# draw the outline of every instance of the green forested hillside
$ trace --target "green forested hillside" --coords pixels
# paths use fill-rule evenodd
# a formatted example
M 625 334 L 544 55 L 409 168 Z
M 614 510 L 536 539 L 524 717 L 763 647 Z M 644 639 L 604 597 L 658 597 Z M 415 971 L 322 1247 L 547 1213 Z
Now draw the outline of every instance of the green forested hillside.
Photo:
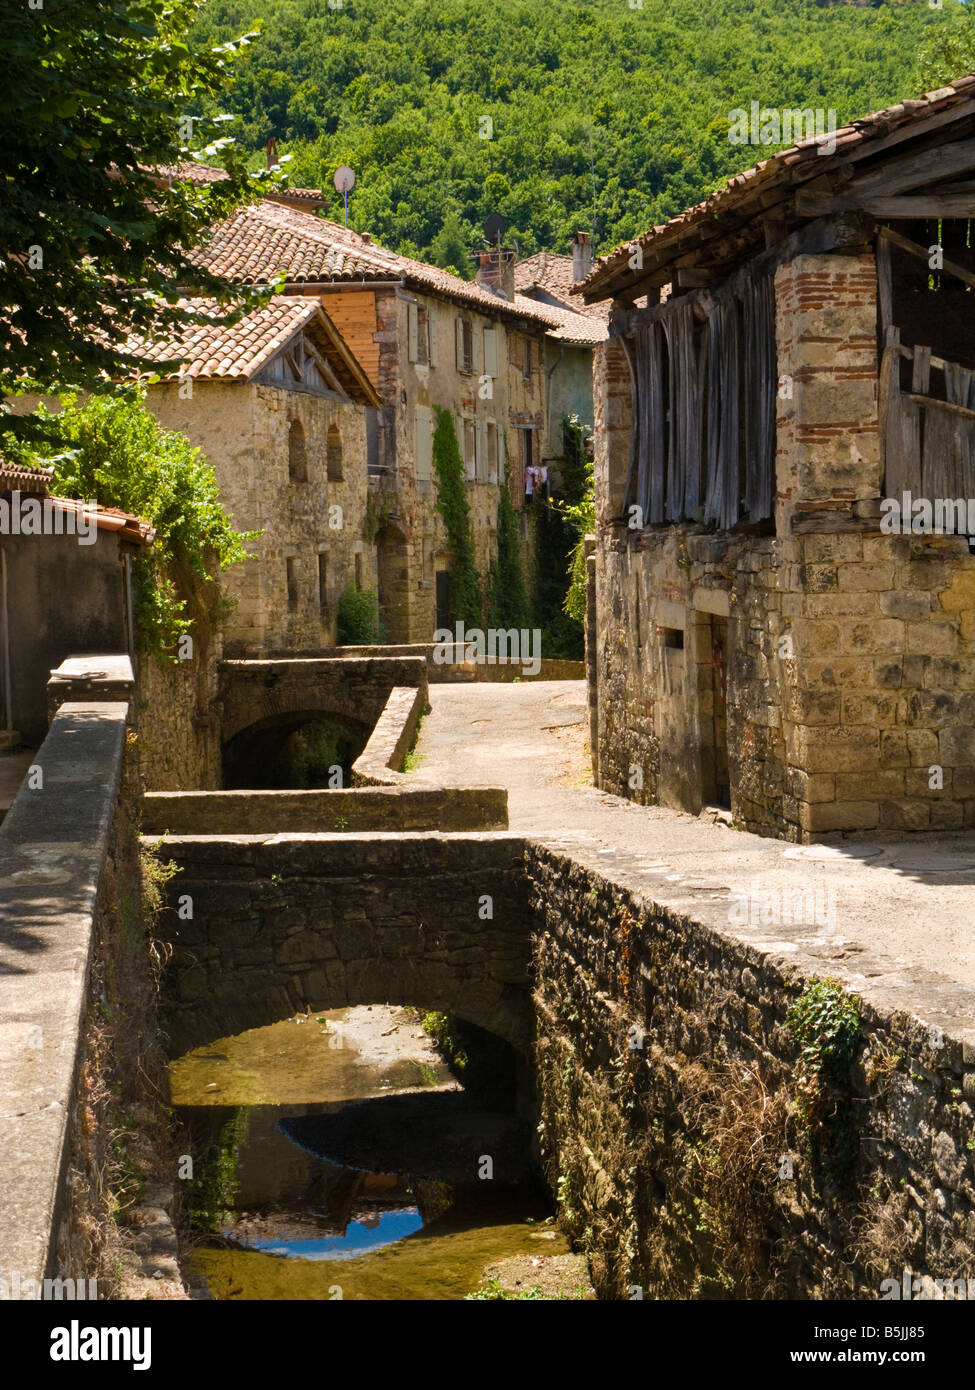
M 293 154 L 293 182 L 332 190 L 331 175 L 341 162 L 353 166 L 359 182 L 350 199 L 350 222 L 396 249 L 455 265 L 475 247 L 483 217 L 496 209 L 507 215 L 522 252 L 564 248 L 574 228 L 592 229 L 597 250 L 605 249 L 695 202 L 728 175 L 771 151 L 728 142 L 728 112 L 742 105 L 836 108 L 838 124 L 917 92 L 920 53 L 942 27 L 960 24 L 961 7 L 949 0 L 940 11 L 919 0 L 893 5 L 819 5 L 804 0 L 385 0 L 211 0 L 197 34 L 211 42 L 230 38 L 260 21 L 265 30 L 237 84 L 231 108 L 240 116 L 230 131 L 255 154 L 273 134 L 280 152 Z

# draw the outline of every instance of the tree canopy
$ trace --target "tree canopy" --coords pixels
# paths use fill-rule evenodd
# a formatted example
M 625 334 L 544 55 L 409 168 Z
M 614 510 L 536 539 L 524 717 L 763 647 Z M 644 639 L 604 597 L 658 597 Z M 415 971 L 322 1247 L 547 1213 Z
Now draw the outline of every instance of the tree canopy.
M 336 166 L 347 162 L 358 175 L 350 200 L 350 224 L 402 253 L 423 255 L 470 275 L 485 216 L 504 213 L 523 255 L 542 249 L 565 251 L 574 229 L 590 230 L 596 250 L 604 251 L 699 200 L 729 176 L 772 151 L 729 143 L 729 112 L 758 100 L 762 107 L 834 109 L 838 124 L 921 91 L 917 54 L 966 8 L 950 0 L 939 10 L 915 3 L 818 4 L 813 0 L 531 0 L 436 0 L 209 0 L 194 32 L 212 44 L 261 19 L 264 33 L 255 60 L 242 69 L 230 99 L 241 144 L 256 157 L 270 134 L 294 155 L 294 183 L 321 187 L 341 221 L 341 199 L 331 185 Z
M 255 194 L 267 176 L 248 175 L 242 159 L 223 140 L 196 156 L 223 150 L 230 178 L 200 186 L 183 179 L 161 179 L 158 170 L 192 156 L 220 126 L 218 102 L 251 36 L 212 45 L 186 37 L 201 8 L 201 0 L 46 0 L 36 9 L 26 3 L 5 6 L 0 81 L 7 96 L 0 159 L 0 397 L 36 385 L 46 389 L 89 387 L 136 364 L 116 346 L 133 330 L 144 334 L 193 317 L 174 303 L 181 287 L 238 304 L 248 296 L 195 269 L 185 252 L 204 239 L 211 225 Z

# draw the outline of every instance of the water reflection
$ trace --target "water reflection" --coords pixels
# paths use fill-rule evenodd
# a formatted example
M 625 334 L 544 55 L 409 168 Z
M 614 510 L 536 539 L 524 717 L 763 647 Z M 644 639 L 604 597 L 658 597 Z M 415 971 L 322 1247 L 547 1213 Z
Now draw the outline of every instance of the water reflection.
M 269 1239 L 253 1239 L 247 1243 L 255 1249 L 264 1250 L 269 1254 L 312 1260 L 336 1260 L 349 1259 L 394 1243 L 421 1229 L 424 1223 L 417 1206 L 368 1214 L 360 1220 L 351 1221 L 343 1234 L 314 1239 L 284 1241 Z
M 207 1157 L 198 1167 L 190 1201 L 202 1243 L 193 1260 L 216 1298 L 319 1299 L 336 1297 L 336 1262 L 342 1262 L 341 1297 L 374 1299 L 461 1298 L 476 1285 L 482 1269 L 493 1257 L 539 1250 L 537 1229 L 525 1221 L 544 1217 L 550 1208 L 529 1179 L 525 1134 L 511 1115 L 486 1113 L 471 1106 L 419 1029 L 416 1016 L 404 1010 L 354 1009 L 296 1019 L 217 1042 L 173 1064 L 172 1096 L 192 1140 L 192 1153 Z M 496 1182 L 477 1181 L 477 1161 L 486 1151 L 497 1158 Z

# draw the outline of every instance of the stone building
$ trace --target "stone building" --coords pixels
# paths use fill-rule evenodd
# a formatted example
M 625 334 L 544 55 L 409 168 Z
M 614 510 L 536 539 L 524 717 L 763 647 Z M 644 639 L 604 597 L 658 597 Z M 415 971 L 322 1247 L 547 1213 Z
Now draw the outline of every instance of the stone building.
M 163 426 L 180 431 L 203 451 L 215 470 L 221 498 L 238 530 L 263 533 L 247 545 L 255 559 L 229 568 L 221 581 L 235 605 L 222 630 L 225 656 L 320 647 L 335 642 L 338 598 L 347 586 L 375 587 L 375 552 L 362 535 L 368 502 L 367 455 L 379 399 L 372 383 L 315 298 L 279 296 L 230 327 L 205 322 L 172 339 L 130 345 L 157 362 L 181 362 L 147 390 L 147 404 Z M 220 316 L 215 304 L 188 300 L 198 310 Z
M 33 748 L 42 742 L 48 730 L 47 682 L 52 671 L 70 656 L 126 653 L 135 660 L 134 602 L 131 559 L 154 538 L 149 524 L 117 509 L 50 495 L 51 469 L 23 467 L 0 459 L 0 752 L 24 744 Z
M 569 256 L 542 251 L 515 264 L 515 291 L 535 301 L 540 309 L 550 309 L 565 319 L 563 331 L 548 333 L 545 344 L 545 372 L 548 385 L 547 406 L 548 429 L 544 456 L 556 460 L 563 452 L 563 418 L 574 415 L 591 430 L 594 422 L 592 357 L 594 347 L 608 336 L 609 305 L 604 300 L 586 306 L 572 290 L 572 285 L 585 279 L 592 267 L 591 240 L 587 233 L 575 232 Z
M 218 228 L 197 259 L 232 283 L 261 284 L 283 275 L 288 296 L 305 296 L 322 306 L 378 393 L 382 409 L 370 420 L 365 452 L 369 477 L 368 521 L 363 530 L 363 583 L 377 586 L 381 614 L 390 642 L 427 641 L 449 621 L 451 560 L 442 519 L 437 511 L 432 443 L 438 407 L 451 415 L 466 468 L 477 569 L 483 578 L 497 552 L 497 512 L 507 459 L 512 500 L 521 508 L 526 494 L 526 469 L 545 465 L 549 442 L 547 401 L 563 350 L 549 358 L 550 345 L 561 344 L 590 361 L 596 319 L 515 294 L 512 251 L 484 252 L 475 282 L 380 248 L 371 239 L 293 206 L 267 199 L 243 209 Z M 522 519 L 521 538 L 528 556 L 531 531 Z
M 974 75 L 838 130 L 833 147 L 810 140 L 772 156 L 698 205 L 599 261 L 583 285 L 587 302 L 613 301 L 609 341 L 598 350 L 595 371 L 597 532 L 590 572 L 590 696 L 597 782 L 605 790 L 694 812 L 721 803 L 747 829 L 802 842 L 836 833 L 944 829 L 975 825 L 975 564 L 968 541 L 975 523 L 975 332 L 971 308 L 975 269 L 968 219 L 975 213 L 975 80 Z

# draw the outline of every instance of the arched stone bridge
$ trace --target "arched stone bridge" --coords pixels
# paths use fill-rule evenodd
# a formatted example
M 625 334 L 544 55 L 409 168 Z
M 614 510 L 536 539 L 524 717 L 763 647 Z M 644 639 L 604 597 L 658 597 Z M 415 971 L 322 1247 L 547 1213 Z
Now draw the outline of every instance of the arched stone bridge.
M 219 669 L 219 697 L 221 708 L 221 743 L 224 747 L 244 731 L 292 723 L 303 717 L 328 716 L 370 728 L 376 723 L 394 686 L 419 686 L 426 696 L 427 668 L 423 657 L 309 657 L 297 658 L 223 661 Z
M 173 947 L 163 980 L 164 1015 L 173 1056 L 224 1036 L 278 1021 L 306 1008 L 318 1011 L 371 1003 L 407 1004 L 455 1014 L 501 1037 L 523 1054 L 529 1049 L 532 1025 L 528 971 L 533 923 L 524 888 L 524 841 L 515 835 L 300 835 L 166 838 L 162 851 L 182 871 L 168 883 L 169 905 L 157 933 Z

